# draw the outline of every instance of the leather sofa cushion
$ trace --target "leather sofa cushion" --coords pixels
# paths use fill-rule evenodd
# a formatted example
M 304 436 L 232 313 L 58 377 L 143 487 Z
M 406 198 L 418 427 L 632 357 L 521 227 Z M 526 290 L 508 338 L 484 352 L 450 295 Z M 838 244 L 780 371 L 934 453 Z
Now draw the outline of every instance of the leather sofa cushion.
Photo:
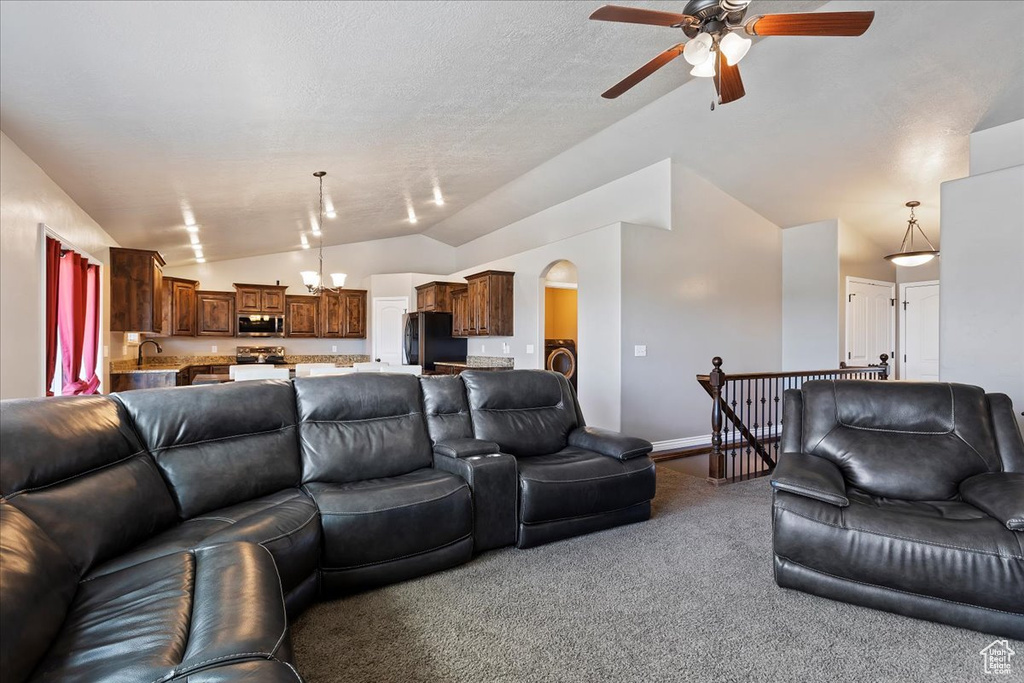
M 846 493 L 851 505 L 843 508 L 781 491 L 775 491 L 775 553 L 785 560 L 844 579 L 955 602 L 971 604 L 995 610 L 1024 614 L 1024 592 L 1010 588 L 1024 585 L 1024 560 L 1020 536 L 973 506 L 957 501 L 896 501 L 851 490 Z
M 135 683 L 168 678 L 222 662 L 226 664 L 240 659 L 274 659 L 286 641 L 286 619 L 281 591 L 271 555 L 257 545 L 237 543 L 215 546 L 169 555 L 82 582 L 60 633 L 35 671 L 35 678 L 87 683 L 95 681 Z
M 78 575 L 71 563 L 56 544 L 39 527 L 20 511 L 8 503 L 0 501 L 0 596 L 0 679 L 10 683 L 26 680 L 36 663 L 41 658 L 60 629 L 77 587 Z
M 329 482 L 342 483 L 403 474 L 431 465 L 432 451 L 421 407 L 418 377 L 408 375 L 373 373 L 362 373 L 350 375 L 305 378 L 294 380 L 299 416 L 303 482 Z
M 993 472 L 980 474 L 961 483 L 960 491 L 963 501 L 978 508 L 999 521 L 1011 530 L 1024 532 L 1024 472 Z
M 203 670 L 189 675 L 186 683 L 302 683 L 302 679 L 293 666 L 285 662 L 270 660 L 251 660 Z
M 294 395 L 290 382 L 281 379 L 207 386 L 131 391 L 117 395 L 128 411 L 139 433 L 170 486 L 181 517 L 187 519 L 224 506 L 248 500 L 299 484 L 300 468 L 295 432 L 296 424 Z
M 420 380 L 427 425 L 431 440 L 435 443 L 473 437 L 473 430 L 466 393 L 465 386 L 460 376 L 423 376 Z
M 845 380 L 841 381 L 811 381 L 803 384 L 802 451 L 829 459 L 841 469 L 847 484 L 874 495 L 909 500 L 951 500 L 957 496 L 960 482 L 973 475 L 1001 468 L 986 398 L 982 388 L 963 385 L 932 383 L 901 383 Z
M 623 461 L 579 448 L 569 447 L 554 454 L 529 458 L 518 458 L 520 489 L 520 518 L 523 523 L 538 523 L 614 511 L 651 500 L 655 492 L 655 467 L 650 458 L 643 456 Z
M 4 446 L 3 456 L 0 460 L 0 494 L 8 496 L 17 491 L 42 487 L 124 460 L 145 450 L 124 416 L 124 410 L 116 401 L 104 396 L 49 397 L 45 402 L 37 399 L 7 400 L 0 403 L 0 432 Z
M 427 468 L 394 477 L 339 484 L 311 483 L 306 486 L 320 510 L 325 538 L 322 565 L 325 569 L 335 569 L 364 567 L 434 550 L 471 536 L 473 527 L 471 491 L 464 480 L 452 474 Z
M 319 515 L 314 502 L 299 489 L 287 489 L 267 496 L 213 511 L 189 520 L 149 539 L 133 549 L 95 569 L 88 578 L 101 576 L 160 557 L 204 546 L 241 541 L 260 544 L 269 550 L 274 558 L 285 593 L 290 592 L 316 570 L 320 541 Z
M 466 386 L 475 438 L 496 442 L 503 452 L 525 457 L 548 454 L 566 447 L 569 433 L 579 425 L 571 388 L 564 376 L 558 373 L 539 370 L 512 370 L 499 372 L 483 371 L 465 371 L 460 375 Z

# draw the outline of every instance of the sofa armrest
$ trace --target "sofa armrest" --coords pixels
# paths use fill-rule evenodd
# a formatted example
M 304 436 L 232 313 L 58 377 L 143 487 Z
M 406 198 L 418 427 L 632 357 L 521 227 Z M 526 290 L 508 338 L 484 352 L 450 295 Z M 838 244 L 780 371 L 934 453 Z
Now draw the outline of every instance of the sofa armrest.
M 433 459 L 434 468 L 462 477 L 469 485 L 472 495 L 474 514 L 474 552 L 479 552 L 512 544 L 516 542 L 518 491 L 518 471 L 517 462 L 513 455 L 494 453 L 461 457 L 449 456 L 435 451 Z
M 839 468 L 829 460 L 814 455 L 797 452 L 782 453 L 772 475 L 771 484 L 775 489 L 803 496 L 841 507 L 849 507 L 849 501 L 846 495 L 845 481 Z
M 1024 472 L 1024 440 L 1010 399 L 1006 394 L 997 393 L 987 395 L 991 417 L 996 439 L 997 449 L 1003 464 L 1003 472 Z
M 963 501 L 981 510 L 1002 523 L 1009 529 L 1015 531 L 1024 531 L 1024 473 L 1016 472 L 992 472 L 973 476 L 961 483 L 959 489 Z
M 464 458 L 479 455 L 487 455 L 501 453 L 500 448 L 497 443 L 471 438 L 459 438 L 436 442 L 433 447 L 434 453 L 440 455 L 455 458 Z
M 589 450 L 623 461 L 646 455 L 652 451 L 653 447 L 650 442 L 643 439 L 628 436 L 608 430 L 588 426 L 576 429 L 569 434 L 568 445 Z

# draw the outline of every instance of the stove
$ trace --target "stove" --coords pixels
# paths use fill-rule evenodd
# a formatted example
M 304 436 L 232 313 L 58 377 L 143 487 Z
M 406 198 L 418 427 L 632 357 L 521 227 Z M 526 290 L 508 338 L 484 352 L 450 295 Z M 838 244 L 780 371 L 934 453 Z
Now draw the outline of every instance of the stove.
M 283 346 L 242 346 L 236 348 L 236 364 L 273 364 L 275 365 L 286 364 L 285 355 L 285 351 Z

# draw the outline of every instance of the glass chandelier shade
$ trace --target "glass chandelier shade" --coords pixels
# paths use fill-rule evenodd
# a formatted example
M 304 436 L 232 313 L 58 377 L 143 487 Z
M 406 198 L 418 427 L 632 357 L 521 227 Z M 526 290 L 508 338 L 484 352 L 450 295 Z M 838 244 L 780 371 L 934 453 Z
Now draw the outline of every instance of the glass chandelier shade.
M 915 214 L 915 208 L 921 204 L 917 201 L 910 201 L 905 204 L 911 210 L 907 228 L 899 251 L 883 257 L 898 266 L 911 267 L 922 265 L 939 256 L 939 250 L 930 242 L 918 223 Z M 927 245 L 929 249 L 916 249 L 915 244 L 915 232 L 919 232 Z

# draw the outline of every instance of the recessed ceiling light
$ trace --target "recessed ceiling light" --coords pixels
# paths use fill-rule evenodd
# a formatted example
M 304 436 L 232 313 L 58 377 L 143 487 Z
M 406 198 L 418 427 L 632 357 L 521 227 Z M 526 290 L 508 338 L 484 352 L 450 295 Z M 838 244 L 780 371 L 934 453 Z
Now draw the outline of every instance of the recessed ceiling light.
M 186 230 L 190 233 L 197 233 L 199 229 L 199 226 L 194 224 L 190 224 L 192 225 L 187 225 L 185 226 Z
M 203 257 L 197 257 L 196 260 L 196 262 L 201 264 L 206 262 L 206 259 Z
M 330 198 L 325 196 L 324 201 L 324 206 L 325 216 L 328 218 L 333 219 L 337 217 L 337 214 L 332 201 Z
M 418 220 L 414 210 L 410 205 L 407 210 L 408 212 L 408 219 L 410 223 L 414 224 L 418 222 Z
M 310 245 L 306 236 L 305 233 L 300 233 L 300 239 L 301 245 L 303 249 L 309 249 Z
M 192 232 L 190 235 L 190 244 L 194 245 L 198 245 L 200 242 L 198 234 L 196 232 Z
M 437 206 L 443 206 L 445 202 L 439 186 L 435 186 L 433 190 L 434 202 Z

